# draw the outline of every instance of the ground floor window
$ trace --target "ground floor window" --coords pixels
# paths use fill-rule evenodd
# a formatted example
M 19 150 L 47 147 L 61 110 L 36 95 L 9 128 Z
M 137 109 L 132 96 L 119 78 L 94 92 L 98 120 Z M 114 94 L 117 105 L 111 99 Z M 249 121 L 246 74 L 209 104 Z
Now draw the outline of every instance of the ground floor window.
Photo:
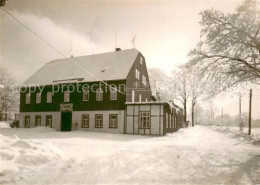
M 47 126 L 51 128 L 52 126 L 52 115 L 46 115 L 46 126 Z
M 116 114 L 110 114 L 109 117 L 109 128 L 117 128 L 118 126 L 118 115 Z
M 89 114 L 83 114 L 82 117 L 82 128 L 89 128 Z
M 139 117 L 139 128 L 150 128 L 150 112 L 146 111 L 147 112 L 140 112 Z
M 103 115 L 101 114 L 96 114 L 95 117 L 95 127 L 98 128 L 102 128 L 103 126 Z
M 36 128 L 37 126 L 41 126 L 41 116 L 40 115 L 36 115 L 35 118 L 35 124 Z
M 24 127 L 30 127 L 30 117 L 31 116 L 27 115 L 25 117 L 25 122 Z
M 174 121 L 174 128 L 177 128 L 177 116 L 175 114 Z

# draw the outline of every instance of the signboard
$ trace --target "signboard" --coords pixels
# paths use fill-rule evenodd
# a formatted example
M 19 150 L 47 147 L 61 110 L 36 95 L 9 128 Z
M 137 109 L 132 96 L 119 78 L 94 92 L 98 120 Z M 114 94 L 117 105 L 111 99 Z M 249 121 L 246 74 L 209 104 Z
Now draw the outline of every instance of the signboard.
M 60 104 L 60 111 L 73 111 L 73 104 Z

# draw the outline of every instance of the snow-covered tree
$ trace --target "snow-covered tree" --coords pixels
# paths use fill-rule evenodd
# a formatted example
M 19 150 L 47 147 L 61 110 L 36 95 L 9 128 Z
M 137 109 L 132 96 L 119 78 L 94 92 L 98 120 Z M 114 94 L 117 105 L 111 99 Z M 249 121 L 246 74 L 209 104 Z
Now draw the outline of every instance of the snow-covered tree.
M 16 91 L 13 87 L 14 84 L 16 83 L 4 68 L 0 68 L 0 109 L 0 114 L 2 114 L 7 113 L 7 114 L 9 118 L 13 118 L 15 113 L 19 112 L 18 111 L 19 105 L 19 94 L 17 88 Z

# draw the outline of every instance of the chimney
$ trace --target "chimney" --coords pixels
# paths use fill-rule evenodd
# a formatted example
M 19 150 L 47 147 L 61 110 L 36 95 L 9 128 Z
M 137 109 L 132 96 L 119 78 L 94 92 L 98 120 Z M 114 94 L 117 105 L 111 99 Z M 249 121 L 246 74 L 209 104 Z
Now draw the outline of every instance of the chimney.
M 116 48 L 116 51 L 121 51 L 121 48 Z

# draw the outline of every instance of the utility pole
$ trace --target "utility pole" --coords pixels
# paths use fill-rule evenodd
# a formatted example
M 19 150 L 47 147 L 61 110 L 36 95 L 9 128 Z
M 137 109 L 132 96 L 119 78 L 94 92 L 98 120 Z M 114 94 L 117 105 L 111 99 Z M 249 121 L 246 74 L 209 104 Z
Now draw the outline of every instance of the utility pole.
M 239 125 L 241 133 L 243 130 L 243 126 L 241 116 L 241 94 L 239 94 Z
M 223 126 L 223 107 L 222 110 L 222 117 L 221 115 L 222 119 L 222 128 Z
M 251 111 L 252 107 L 252 89 L 250 89 L 249 104 L 249 122 L 248 131 L 248 135 L 251 135 L 251 113 L 252 109 Z

